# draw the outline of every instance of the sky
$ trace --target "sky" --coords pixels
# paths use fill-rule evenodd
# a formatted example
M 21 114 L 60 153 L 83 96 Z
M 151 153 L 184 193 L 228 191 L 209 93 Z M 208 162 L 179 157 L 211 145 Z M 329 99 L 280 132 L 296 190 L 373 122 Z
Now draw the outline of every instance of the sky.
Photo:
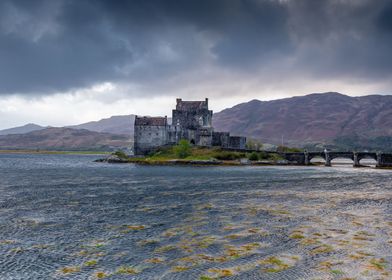
M 386 0 L 202 0 L 115 0 L 34 0 L 1 0 L 0 5 L 0 129 L 31 123 L 56 126 L 76 124 L 111 116 L 131 114 L 148 115 L 170 115 L 177 96 L 187 100 L 210 100 L 210 106 L 215 112 L 252 99 L 269 100 L 320 92 L 334 91 L 353 96 L 392 93 L 392 1 Z

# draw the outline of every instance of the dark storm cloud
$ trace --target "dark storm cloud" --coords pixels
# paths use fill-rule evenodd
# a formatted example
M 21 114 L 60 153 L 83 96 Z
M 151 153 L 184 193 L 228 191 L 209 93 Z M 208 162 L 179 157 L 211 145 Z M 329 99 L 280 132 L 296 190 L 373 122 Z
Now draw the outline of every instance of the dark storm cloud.
M 2 1 L 0 5 L 0 93 L 50 93 L 88 86 L 104 81 L 127 82 L 142 84 L 153 84 L 210 65 L 217 69 L 239 72 L 249 75 L 263 69 L 271 69 L 277 75 L 305 75 L 328 78 L 363 78 L 376 80 L 388 77 L 392 69 L 392 56 L 390 52 L 392 45 L 392 5 L 390 1 L 352 0 L 308 1 L 241 0 L 200 0 L 110 1 L 64 0 L 60 1 Z

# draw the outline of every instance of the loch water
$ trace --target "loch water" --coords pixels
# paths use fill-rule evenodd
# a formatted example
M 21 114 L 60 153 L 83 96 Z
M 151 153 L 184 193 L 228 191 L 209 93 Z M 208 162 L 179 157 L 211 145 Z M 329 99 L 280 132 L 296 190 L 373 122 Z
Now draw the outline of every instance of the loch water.
M 327 167 L 196 167 L 174 166 L 139 166 L 131 164 L 93 163 L 98 155 L 52 155 L 0 154 L 0 279 L 246 279 L 392 279 L 392 171 L 369 168 L 353 168 L 349 165 Z

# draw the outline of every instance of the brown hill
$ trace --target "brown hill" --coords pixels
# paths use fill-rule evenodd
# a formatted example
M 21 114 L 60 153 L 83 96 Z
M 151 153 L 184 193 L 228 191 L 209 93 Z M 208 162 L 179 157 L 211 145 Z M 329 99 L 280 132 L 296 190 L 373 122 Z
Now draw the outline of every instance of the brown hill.
M 131 145 L 131 140 L 128 136 L 105 133 L 95 132 L 83 129 L 59 128 L 48 128 L 23 134 L 12 134 L 0 136 L 0 149 L 33 149 L 56 150 L 111 150 L 128 147 Z
M 381 136 L 392 136 L 392 96 L 373 95 L 360 97 L 350 97 L 337 93 L 331 92 L 269 101 L 253 100 L 249 102 L 240 104 L 215 114 L 213 118 L 213 124 L 216 130 L 233 132 L 231 134 L 243 135 L 261 140 L 268 143 L 280 144 L 283 135 L 284 144 L 291 145 L 304 145 L 310 143 L 332 143 L 334 139 L 347 136 L 355 136 L 363 139 Z
M 98 121 L 93 121 L 77 125 L 69 126 L 69 128 L 80 129 L 86 129 L 92 131 L 110 133 L 114 134 L 133 135 L 133 127 L 135 115 L 121 115 L 119 116 L 113 116 L 109 118 L 102 119 Z

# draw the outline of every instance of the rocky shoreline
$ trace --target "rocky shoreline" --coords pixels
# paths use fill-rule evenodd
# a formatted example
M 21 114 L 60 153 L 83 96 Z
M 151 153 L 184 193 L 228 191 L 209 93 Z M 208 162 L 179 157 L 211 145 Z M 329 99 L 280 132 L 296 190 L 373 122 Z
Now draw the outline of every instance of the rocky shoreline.
M 265 160 L 259 161 L 251 161 L 247 159 L 233 160 L 218 160 L 214 159 L 208 160 L 196 160 L 176 159 L 160 160 L 144 158 L 136 157 L 122 158 L 115 155 L 111 155 L 108 157 L 95 160 L 94 162 L 110 163 L 115 164 L 126 164 L 128 163 L 144 165 L 184 165 L 207 166 L 235 166 L 264 165 L 294 165 L 294 164 L 284 160 L 274 161 Z

